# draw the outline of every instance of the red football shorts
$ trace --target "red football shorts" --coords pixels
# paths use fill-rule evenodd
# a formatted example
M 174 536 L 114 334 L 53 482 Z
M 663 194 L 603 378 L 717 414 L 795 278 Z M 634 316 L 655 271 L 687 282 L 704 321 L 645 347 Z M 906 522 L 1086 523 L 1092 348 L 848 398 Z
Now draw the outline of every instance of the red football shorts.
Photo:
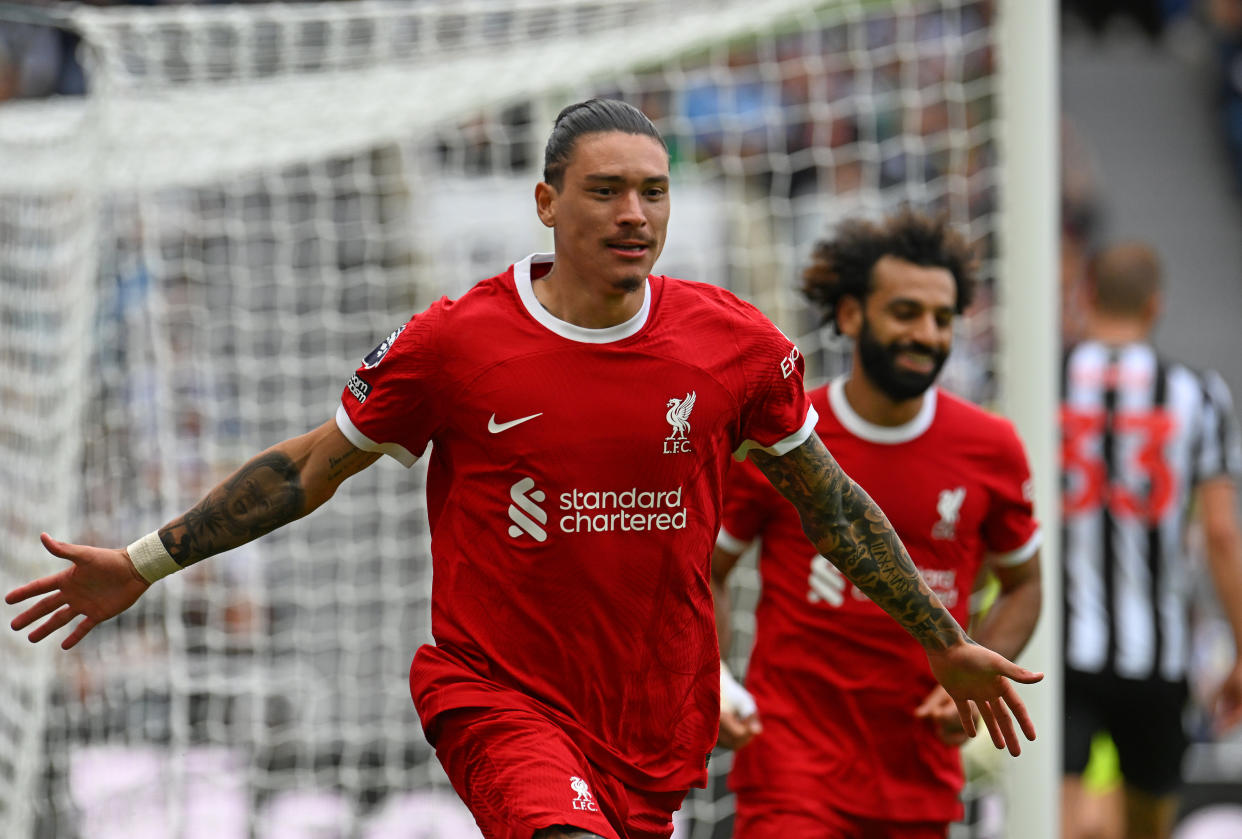
M 801 839 L 946 839 L 949 824 L 942 822 L 910 822 L 868 819 L 839 811 L 822 802 L 814 805 L 808 802 L 804 808 L 789 810 L 786 803 L 765 805 L 761 800 L 743 801 L 739 796 L 734 827 L 734 839 L 785 839 L 792 836 Z
M 439 714 L 427 734 L 456 792 L 464 801 L 487 839 L 529 839 L 536 830 L 555 825 L 567 825 L 595 833 L 607 839 L 668 839 L 673 832 L 672 813 L 679 808 L 687 791 L 653 792 L 634 789 L 594 768 L 560 728 L 534 712 L 512 709 L 470 708 Z

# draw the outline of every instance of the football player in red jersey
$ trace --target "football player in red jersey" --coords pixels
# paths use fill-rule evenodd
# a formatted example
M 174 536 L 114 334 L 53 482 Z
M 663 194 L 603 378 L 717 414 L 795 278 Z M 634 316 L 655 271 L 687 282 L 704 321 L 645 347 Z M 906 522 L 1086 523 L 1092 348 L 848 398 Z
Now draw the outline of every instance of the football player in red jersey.
M 817 839 L 942 838 L 962 810 L 959 798 L 963 777 L 957 748 L 966 738 L 953 701 L 936 680 L 917 641 L 890 620 L 866 592 L 847 579 L 807 541 L 796 510 L 751 463 L 735 464 L 726 483 L 723 525 L 712 561 L 722 650 L 729 645 L 727 576 L 750 541 L 760 539 L 761 598 L 756 610 L 756 639 L 745 681 L 758 712 L 747 716 L 729 708 L 722 716 L 721 743 L 739 748 L 729 780 L 738 797 L 735 835 L 741 839 L 795 836 Z M 879 223 L 852 219 L 818 247 L 804 278 L 805 292 L 855 347 L 849 374 L 809 393 L 818 418 L 815 431 L 843 469 L 883 508 L 927 583 L 959 622 L 967 624 L 971 594 L 980 569 L 989 564 L 1000 581 L 1000 595 L 973 637 L 1010 658 L 1021 650 L 1035 627 L 1040 609 L 1039 530 L 1030 502 L 1029 467 L 1012 424 L 933 386 L 951 348 L 955 317 L 970 303 L 974 280 L 970 248 L 943 220 L 905 210 Z M 725 695 L 745 707 L 747 695 L 726 676 Z
M 416 651 L 409 681 L 425 734 L 487 837 L 667 837 L 687 788 L 706 782 L 706 757 L 717 736 L 720 685 L 708 557 L 719 526 L 721 484 L 730 455 L 749 456 L 802 511 L 813 541 L 858 585 L 914 635 L 973 729 L 968 703 L 976 703 L 996 745 L 1020 751 L 1018 729 L 1033 739 L 1033 726 L 1013 684 L 1042 678 L 971 641 L 921 578 L 882 512 L 840 469 L 812 432 L 815 416 L 803 390 L 799 351 L 757 310 L 716 286 L 651 274 L 665 238 L 669 212 L 669 154 L 649 119 L 620 101 L 590 100 L 561 111 L 546 147 L 544 180 L 535 187 L 535 212 L 554 232 L 555 253 L 529 256 L 455 300 L 442 299 L 389 335 L 347 382 L 334 418 L 312 432 L 271 446 L 215 488 L 193 509 L 122 550 L 73 545 L 42 537 L 48 550 L 71 566 L 9 592 L 8 603 L 39 598 L 12 622 L 17 630 L 42 620 L 29 637 L 38 641 L 81 616 L 61 646 L 73 647 L 98 623 L 126 609 L 158 578 L 288 524 L 326 502 L 344 480 L 386 454 L 409 466 L 431 445 L 427 492 L 434 572 L 431 644 Z

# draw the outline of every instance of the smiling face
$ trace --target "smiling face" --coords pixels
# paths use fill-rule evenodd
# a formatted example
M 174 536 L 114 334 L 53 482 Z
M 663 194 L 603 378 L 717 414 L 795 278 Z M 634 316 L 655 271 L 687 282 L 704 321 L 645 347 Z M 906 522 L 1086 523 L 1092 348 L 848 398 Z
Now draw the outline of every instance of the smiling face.
M 934 383 L 951 350 L 954 317 L 956 312 L 956 287 L 952 273 L 946 268 L 921 266 L 886 255 L 876 262 L 872 272 L 872 287 L 864 302 L 850 297 L 839 313 L 839 322 L 844 333 L 855 339 L 860 371 L 880 391 L 896 403 L 919 397 Z
M 553 229 L 556 255 L 555 272 L 587 287 L 591 291 L 609 298 L 640 291 L 665 243 L 670 208 L 668 153 L 654 137 L 610 131 L 582 135 L 576 142 L 558 187 L 543 182 L 536 186 L 537 211 L 542 222 Z

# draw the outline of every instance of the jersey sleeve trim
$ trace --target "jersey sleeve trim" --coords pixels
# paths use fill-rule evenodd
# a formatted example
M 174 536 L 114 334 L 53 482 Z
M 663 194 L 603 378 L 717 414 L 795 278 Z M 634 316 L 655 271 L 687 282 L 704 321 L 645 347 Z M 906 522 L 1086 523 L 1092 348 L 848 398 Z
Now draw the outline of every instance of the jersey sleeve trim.
M 751 543 L 743 540 L 727 531 L 724 527 L 721 527 L 716 538 L 716 546 L 733 554 L 741 554 L 749 547 Z
M 412 454 L 404 447 L 395 443 L 377 443 L 373 441 L 360 431 L 353 423 L 343 405 L 339 405 L 336 412 L 335 419 L 338 427 L 342 433 L 353 445 L 361 450 L 389 455 L 408 468 L 414 465 L 418 457 Z
M 765 446 L 753 440 L 748 439 L 743 442 L 733 454 L 734 459 L 738 461 L 744 460 L 751 449 L 757 449 L 776 456 L 782 456 L 803 444 L 814 432 L 818 419 L 818 415 L 814 407 L 808 405 L 808 413 L 801 427 L 793 433 L 771 445 Z
M 990 553 L 989 558 L 993 563 L 1001 567 L 1014 567 L 1022 564 L 1032 558 L 1041 546 L 1043 539 L 1042 529 L 1037 528 L 1024 544 L 1012 551 Z

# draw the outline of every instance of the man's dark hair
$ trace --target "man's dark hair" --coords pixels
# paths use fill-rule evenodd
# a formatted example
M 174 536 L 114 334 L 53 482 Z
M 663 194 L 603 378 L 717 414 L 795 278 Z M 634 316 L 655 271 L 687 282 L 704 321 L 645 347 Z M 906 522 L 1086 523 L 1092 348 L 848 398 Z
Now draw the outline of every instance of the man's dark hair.
M 846 296 L 852 296 L 862 303 L 873 289 L 873 267 L 883 256 L 892 256 L 919 266 L 945 268 L 952 274 L 956 287 L 956 313 L 962 313 L 974 299 L 976 260 L 973 251 L 962 235 L 953 229 L 944 215 L 932 216 L 907 208 L 877 223 L 860 219 L 849 219 L 837 227 L 835 238 L 818 242 L 813 252 L 813 262 L 803 273 L 803 290 L 809 300 L 821 307 L 824 323 L 831 322 L 837 330 L 836 313 L 839 301 Z
M 577 141 L 581 136 L 594 133 L 615 132 L 649 136 L 658 141 L 667 153 L 667 146 L 658 130 L 647 116 L 629 104 L 617 100 L 594 98 L 565 107 L 558 115 L 546 145 L 543 180 L 557 190 L 562 188 L 564 173 Z

